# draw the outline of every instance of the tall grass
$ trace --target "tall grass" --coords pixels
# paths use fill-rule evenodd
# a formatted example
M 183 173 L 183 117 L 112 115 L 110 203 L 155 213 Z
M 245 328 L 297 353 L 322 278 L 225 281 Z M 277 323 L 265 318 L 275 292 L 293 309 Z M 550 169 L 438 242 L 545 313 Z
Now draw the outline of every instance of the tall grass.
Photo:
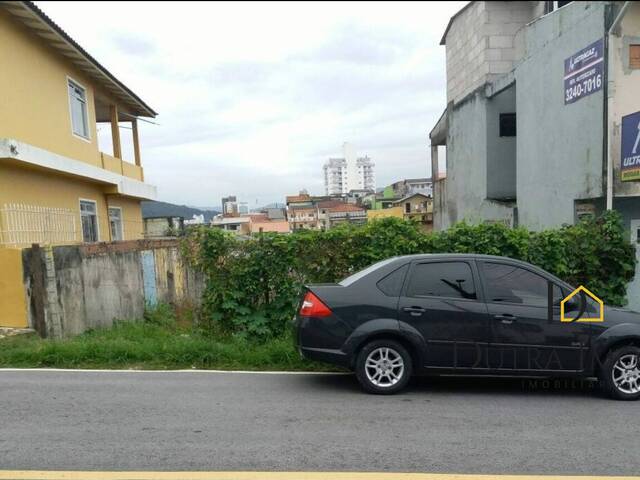
M 290 334 L 257 342 L 234 336 L 208 336 L 193 326 L 177 319 L 172 310 L 164 305 L 146 312 L 143 321 L 117 321 L 112 328 L 94 330 L 73 338 L 61 340 L 41 339 L 35 335 L 10 337 L 0 340 L 0 367 L 110 368 L 179 369 L 189 368 L 212 369 L 283 370 L 331 370 L 330 366 L 318 364 L 301 359 L 293 344 Z

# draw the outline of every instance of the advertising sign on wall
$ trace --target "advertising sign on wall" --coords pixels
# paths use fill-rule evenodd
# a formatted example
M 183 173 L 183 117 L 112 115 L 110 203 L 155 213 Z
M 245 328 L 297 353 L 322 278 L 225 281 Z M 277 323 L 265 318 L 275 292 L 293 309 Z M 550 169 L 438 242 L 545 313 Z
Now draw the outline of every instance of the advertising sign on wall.
M 565 105 L 573 103 L 584 97 L 596 92 L 602 89 L 604 81 L 603 72 L 603 40 L 600 39 L 581 50 L 564 61 L 564 101 Z
M 622 117 L 621 137 L 621 181 L 640 181 L 640 111 L 629 115 Z

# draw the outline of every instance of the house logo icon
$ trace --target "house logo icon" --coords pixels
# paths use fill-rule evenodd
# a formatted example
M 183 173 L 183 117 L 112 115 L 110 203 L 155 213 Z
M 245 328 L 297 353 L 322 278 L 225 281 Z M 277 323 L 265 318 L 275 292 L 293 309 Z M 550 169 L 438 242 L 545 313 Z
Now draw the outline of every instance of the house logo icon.
M 561 310 L 561 322 L 604 322 L 604 306 L 603 301 L 585 287 L 581 285 L 577 288 L 565 298 L 561 302 L 560 306 Z M 598 305 L 599 313 L 599 317 L 586 317 L 570 318 L 565 316 L 565 304 L 578 294 L 583 294 L 592 298 Z

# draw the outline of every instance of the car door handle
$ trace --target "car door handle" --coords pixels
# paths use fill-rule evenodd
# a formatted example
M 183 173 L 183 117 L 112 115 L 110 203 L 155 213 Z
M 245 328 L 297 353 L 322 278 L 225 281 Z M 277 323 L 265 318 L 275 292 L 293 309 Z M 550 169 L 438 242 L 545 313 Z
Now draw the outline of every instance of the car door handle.
M 404 306 L 403 311 L 410 313 L 413 316 L 420 316 L 427 311 L 424 308 L 420 307 L 412 306 L 414 307 L 405 307 Z
M 499 314 L 494 316 L 494 318 L 501 321 L 501 323 L 506 324 L 510 324 L 516 321 L 517 317 L 513 315 L 509 314 Z

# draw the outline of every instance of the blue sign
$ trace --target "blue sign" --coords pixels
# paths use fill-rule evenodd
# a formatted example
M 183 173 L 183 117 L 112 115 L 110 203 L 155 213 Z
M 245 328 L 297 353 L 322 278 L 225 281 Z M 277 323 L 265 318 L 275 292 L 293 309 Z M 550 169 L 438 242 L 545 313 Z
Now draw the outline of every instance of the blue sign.
M 604 82 L 603 71 L 604 58 L 603 53 L 603 40 L 600 39 L 565 60 L 564 65 L 564 101 L 565 105 L 573 103 L 584 97 L 601 90 Z
M 629 115 L 622 117 L 621 137 L 621 181 L 640 181 L 640 111 Z

